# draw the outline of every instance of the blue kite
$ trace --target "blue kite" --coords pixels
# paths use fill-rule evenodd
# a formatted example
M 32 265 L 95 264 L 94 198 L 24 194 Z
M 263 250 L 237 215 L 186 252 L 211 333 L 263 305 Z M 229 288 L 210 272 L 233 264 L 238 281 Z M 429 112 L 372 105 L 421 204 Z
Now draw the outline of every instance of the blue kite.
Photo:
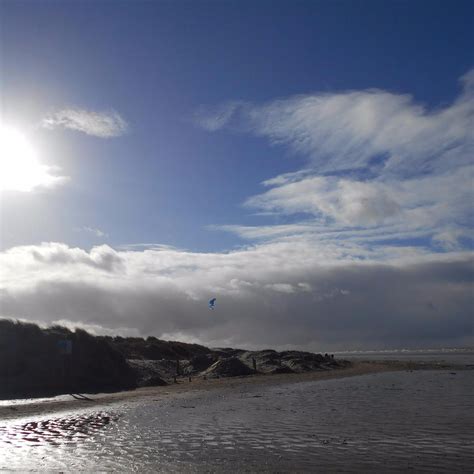
M 216 298 L 212 298 L 209 302 L 209 308 L 213 310 L 215 308 Z

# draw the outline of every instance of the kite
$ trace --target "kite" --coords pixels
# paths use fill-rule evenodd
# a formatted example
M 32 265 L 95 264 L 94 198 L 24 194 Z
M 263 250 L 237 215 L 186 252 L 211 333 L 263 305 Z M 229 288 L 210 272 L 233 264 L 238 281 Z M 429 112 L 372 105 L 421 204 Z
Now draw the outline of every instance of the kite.
M 209 302 L 209 307 L 210 309 L 214 309 L 215 308 L 216 298 L 212 298 Z

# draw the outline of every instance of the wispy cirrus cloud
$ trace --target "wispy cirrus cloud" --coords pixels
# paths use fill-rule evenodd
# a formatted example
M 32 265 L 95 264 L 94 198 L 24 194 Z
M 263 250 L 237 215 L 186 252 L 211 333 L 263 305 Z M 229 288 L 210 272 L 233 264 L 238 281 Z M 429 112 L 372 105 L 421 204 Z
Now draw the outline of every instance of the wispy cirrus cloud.
M 377 89 L 305 95 L 272 101 L 262 105 L 232 102 L 201 110 L 199 124 L 208 130 L 214 131 L 221 128 L 237 126 L 241 129 L 268 138 L 272 144 L 284 144 L 309 158 L 311 167 L 322 173 L 360 169 L 371 169 L 376 173 L 383 169 L 384 173 L 409 176 L 435 171 L 440 172 L 459 166 L 469 164 L 474 143 L 474 69 L 461 77 L 462 91 L 458 98 L 448 107 L 431 110 L 415 102 L 411 95 L 400 95 Z
M 472 185 L 474 178 L 474 169 L 470 166 L 465 166 L 449 173 L 425 176 L 406 180 L 357 180 L 345 178 L 322 176 L 313 176 L 275 186 L 264 193 L 250 198 L 245 202 L 246 206 L 288 214 L 305 213 L 328 225 L 360 227 L 369 227 L 398 224 L 413 229 L 421 227 L 430 228 L 445 224 L 450 221 L 463 222 L 466 226 L 472 216 L 471 199 L 473 195 Z
M 267 138 L 271 144 L 285 145 L 295 152 L 307 156 L 307 164 L 304 169 L 270 178 L 262 183 L 267 190 L 246 200 L 244 205 L 259 212 L 289 218 L 303 214 L 305 218 L 286 224 L 247 227 L 227 225 L 220 229 L 234 232 L 248 239 L 281 239 L 291 235 L 313 233 L 315 237 L 326 241 L 329 235 L 340 243 L 346 239 L 384 246 L 388 240 L 417 239 L 431 251 L 454 249 L 473 239 L 474 210 L 472 204 L 474 197 L 474 69 L 461 78 L 462 91 L 451 105 L 431 110 L 415 102 L 411 96 L 395 94 L 380 89 L 305 95 L 276 100 L 262 105 L 248 103 L 229 106 L 226 113 L 219 111 L 220 126 L 235 128 Z M 207 111 L 212 117 L 212 108 Z
M 245 106 L 245 103 L 241 101 L 230 101 L 214 107 L 209 107 L 203 106 L 196 111 L 193 118 L 194 122 L 199 126 L 211 132 L 224 128 L 233 119 L 235 114 Z
M 66 108 L 55 112 L 44 118 L 42 122 L 42 126 L 49 129 L 60 128 L 65 128 L 85 133 L 88 135 L 104 138 L 116 137 L 125 134 L 128 130 L 128 125 L 118 112 L 112 110 L 99 112 L 76 108 Z
M 95 228 L 86 226 L 81 228 L 80 228 L 77 230 L 82 231 L 88 233 L 100 238 L 108 237 L 108 234 L 102 230 L 98 228 Z

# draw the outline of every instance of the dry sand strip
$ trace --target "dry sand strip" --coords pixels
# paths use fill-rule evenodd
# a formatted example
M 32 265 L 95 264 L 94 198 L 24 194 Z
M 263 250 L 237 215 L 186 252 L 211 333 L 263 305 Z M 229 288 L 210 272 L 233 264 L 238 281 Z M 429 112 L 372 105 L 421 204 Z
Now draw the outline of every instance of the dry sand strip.
M 124 402 L 141 402 L 149 400 L 159 401 L 160 397 L 166 398 L 170 396 L 195 390 L 235 389 L 237 392 L 250 386 L 267 385 L 274 385 L 348 377 L 391 371 L 432 370 L 463 370 L 469 368 L 464 366 L 430 363 L 392 361 L 356 361 L 348 367 L 324 371 L 317 371 L 298 374 L 255 375 L 251 376 L 213 379 L 193 378 L 190 383 L 189 378 L 183 378 L 167 386 L 141 388 L 134 390 L 111 393 L 62 395 L 54 398 L 35 400 L 5 402 L 0 408 L 0 422 L 20 418 L 34 416 L 43 416 L 57 412 L 96 407 L 103 409 L 112 404 Z

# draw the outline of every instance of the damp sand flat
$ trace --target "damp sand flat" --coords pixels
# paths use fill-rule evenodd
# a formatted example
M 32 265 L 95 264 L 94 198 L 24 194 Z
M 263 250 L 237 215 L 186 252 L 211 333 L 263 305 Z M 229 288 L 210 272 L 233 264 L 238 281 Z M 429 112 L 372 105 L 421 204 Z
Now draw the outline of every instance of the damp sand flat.
M 149 472 L 159 470 L 181 472 L 253 472 L 257 471 L 276 472 L 300 471 L 305 472 L 472 472 L 474 464 L 474 445 L 472 439 L 474 424 L 472 395 L 474 387 L 474 371 L 430 371 L 376 373 L 353 377 L 302 381 L 294 383 L 228 383 L 211 390 L 176 390 L 158 398 L 122 399 L 100 410 L 95 407 L 58 413 L 54 416 L 12 419 L 5 422 L 0 432 L 0 469 L 115 470 Z
M 235 377 L 214 379 L 193 378 L 190 384 L 187 377 L 178 380 L 179 383 L 166 386 L 141 388 L 134 390 L 111 393 L 84 394 L 89 399 L 85 405 L 82 394 L 72 395 L 61 395 L 50 397 L 0 400 L 0 420 L 4 421 L 24 417 L 34 417 L 82 408 L 86 405 L 90 407 L 94 406 L 98 408 L 122 402 L 141 403 L 148 399 L 167 398 L 183 392 L 202 390 L 209 391 L 229 388 L 240 391 L 249 385 L 273 385 L 287 383 L 292 383 L 358 376 L 366 374 L 394 371 L 404 371 L 442 368 L 455 370 L 468 368 L 468 365 L 448 364 L 432 361 L 425 363 L 407 361 L 387 360 L 383 361 L 373 360 L 362 361 L 353 359 L 351 366 L 337 369 L 293 374 L 260 375 L 244 377 Z

